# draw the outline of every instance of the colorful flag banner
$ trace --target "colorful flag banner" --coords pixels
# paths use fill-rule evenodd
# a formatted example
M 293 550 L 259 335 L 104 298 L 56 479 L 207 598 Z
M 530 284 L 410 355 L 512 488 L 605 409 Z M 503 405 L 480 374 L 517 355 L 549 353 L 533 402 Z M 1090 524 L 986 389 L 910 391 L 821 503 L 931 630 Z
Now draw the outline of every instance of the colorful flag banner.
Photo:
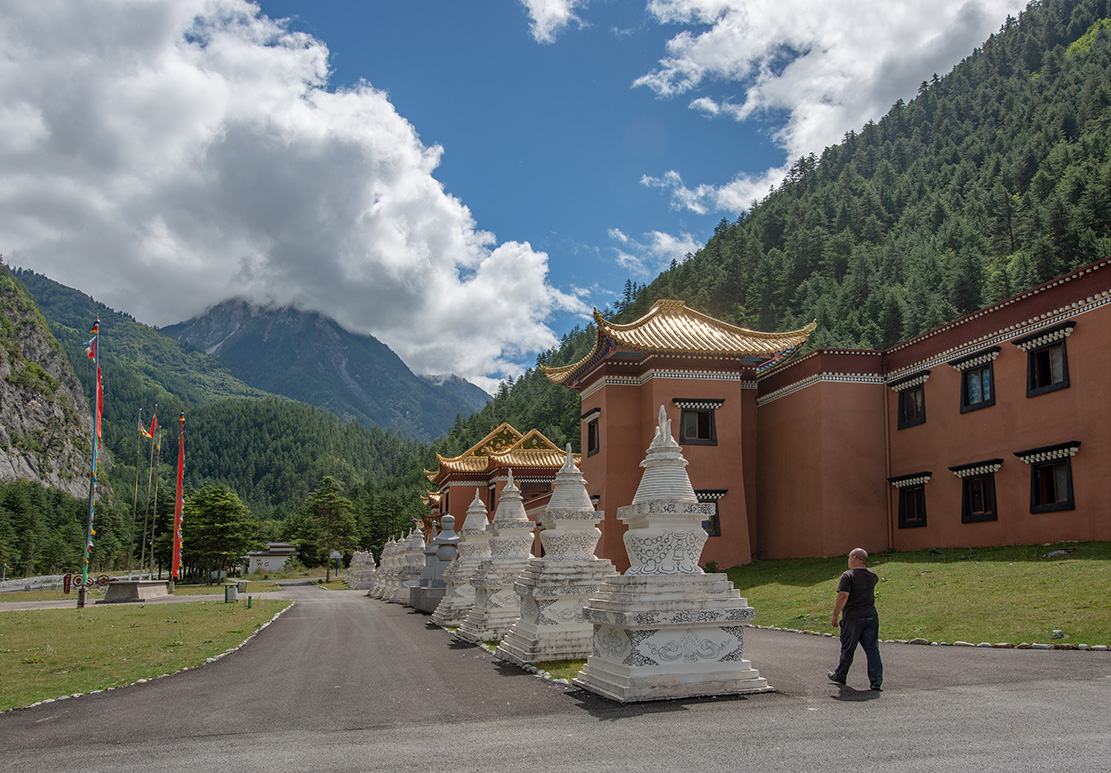
M 182 543 L 183 495 L 184 451 L 184 413 L 182 412 L 180 418 L 179 451 L 178 463 L 173 544 L 171 567 L 171 575 L 174 580 L 179 579 L 181 560 Z
M 138 424 L 138 431 L 140 435 L 148 439 L 152 438 L 152 434 L 145 428 L 140 418 Z

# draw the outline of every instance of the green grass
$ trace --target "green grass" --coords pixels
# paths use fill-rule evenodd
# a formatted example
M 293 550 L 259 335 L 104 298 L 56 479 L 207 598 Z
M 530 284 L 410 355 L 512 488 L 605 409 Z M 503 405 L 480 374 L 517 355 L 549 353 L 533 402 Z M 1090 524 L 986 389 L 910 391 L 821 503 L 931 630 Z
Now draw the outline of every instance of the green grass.
M 202 601 L 182 604 L 150 604 L 0 612 L 0 711 L 28 705 L 42 700 L 125 685 L 202 664 L 208 659 L 239 645 L 279 611 L 291 605 L 289 601 L 256 601 L 249 610 L 245 604 Z
M 1111 542 L 1092 542 L 1049 545 L 932 550 L 872 555 L 870 565 L 880 577 L 877 594 L 882 639 L 926 638 L 931 641 L 1004 642 L 1051 642 L 1054 629 L 1065 631 L 1063 642 L 1111 645 L 1111 606 L 1108 602 L 1108 590 L 1111 586 Z M 755 611 L 757 625 L 831 632 L 830 619 L 838 578 L 846 566 L 845 558 L 762 561 L 730 569 L 727 574 Z M 1045 559 L 1042 555 L 1059 550 L 1073 551 L 1064 556 Z

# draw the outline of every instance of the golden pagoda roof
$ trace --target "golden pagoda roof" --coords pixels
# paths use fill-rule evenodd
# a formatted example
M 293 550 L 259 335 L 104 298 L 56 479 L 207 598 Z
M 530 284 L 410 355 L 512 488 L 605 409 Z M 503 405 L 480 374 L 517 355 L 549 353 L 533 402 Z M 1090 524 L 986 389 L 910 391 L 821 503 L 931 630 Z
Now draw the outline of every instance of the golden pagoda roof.
M 631 323 L 621 324 L 609 322 L 595 309 L 594 316 L 597 327 L 597 336 L 594 347 L 588 355 L 574 364 L 553 368 L 541 366 L 542 371 L 553 383 L 563 383 L 574 379 L 615 349 L 635 352 L 673 354 L 694 354 L 740 358 L 743 364 L 753 367 L 764 367 L 787 356 L 803 344 L 816 326 L 816 321 L 802 329 L 780 333 L 760 332 L 732 325 L 687 307 L 684 301 L 661 299 L 641 318 Z
M 497 467 L 552 467 L 558 469 L 565 462 L 565 451 L 560 449 L 538 430 L 533 429 L 523 435 L 507 423 L 503 423 L 466 452 L 455 457 L 447 458 L 437 454 L 438 469 L 434 471 L 423 471 L 432 483 L 440 483 L 451 472 L 484 473 Z

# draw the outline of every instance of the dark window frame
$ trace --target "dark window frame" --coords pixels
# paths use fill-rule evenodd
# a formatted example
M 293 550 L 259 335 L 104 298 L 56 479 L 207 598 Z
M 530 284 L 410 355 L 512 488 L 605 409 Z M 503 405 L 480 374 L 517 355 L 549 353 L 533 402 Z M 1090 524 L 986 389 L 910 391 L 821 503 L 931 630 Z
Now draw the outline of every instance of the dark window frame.
M 1070 384 L 1066 341 L 1062 338 L 1027 351 L 1027 397 L 1032 397 L 1067 388 Z M 1061 379 L 1057 381 L 1052 381 L 1052 359 L 1051 350 L 1059 347 L 1061 352 Z M 1043 372 L 1042 357 L 1048 358 L 1045 367 L 1049 373 L 1049 381 L 1039 385 L 1039 375 Z
M 586 422 L 586 441 L 584 444 L 587 457 L 592 456 L 598 453 L 601 445 L 600 424 L 599 420 L 600 418 L 601 409 L 596 408 L 586 413 L 581 415 L 580 420 Z
M 898 396 L 896 424 L 897 430 L 901 430 L 922 424 L 926 422 L 926 403 L 924 385 L 930 373 L 928 369 L 910 375 L 890 383 L 889 387 L 897 391 Z M 918 394 L 922 397 L 915 405 L 915 415 L 908 417 L 908 404 L 914 394 Z M 908 386 L 901 386 L 911 382 L 918 382 Z
M 700 504 L 713 504 L 715 509 L 713 515 L 706 521 L 702 521 L 702 526 L 706 532 L 708 537 L 716 537 L 721 536 L 720 513 L 719 500 L 726 494 L 728 490 L 708 490 L 695 490 L 696 496 Z M 709 528 L 706 524 L 710 524 Z
M 978 523 L 998 520 L 998 501 L 996 495 L 995 472 L 1002 463 L 1002 458 L 949 467 L 949 470 L 960 476 L 962 480 L 962 523 Z M 981 472 L 972 472 L 981 467 L 992 467 L 991 471 Z M 977 504 L 977 497 L 980 501 L 981 509 L 974 510 Z
M 1068 441 L 1068 442 L 1019 451 L 1014 454 L 1030 465 L 1030 514 L 1075 510 L 1075 496 L 1071 466 L 1071 457 L 1081 445 L 1081 441 Z M 1064 479 L 1059 485 L 1055 475 L 1052 486 L 1058 497 L 1052 502 L 1044 501 L 1047 489 L 1045 471 L 1061 466 L 1064 472 Z M 1028 459 L 1040 456 L 1044 458 L 1038 459 Z
M 1076 321 L 1071 320 L 1040 330 L 1034 333 L 1012 341 L 1014 345 L 1027 352 L 1027 394 L 1028 398 L 1068 388 L 1070 381 L 1066 340 L 1076 325 Z M 1052 381 L 1052 359 L 1049 355 L 1048 368 L 1050 379 L 1049 383 L 1041 383 L 1038 375 L 1044 371 L 1041 358 L 1059 346 L 1061 353 L 1061 380 Z M 1034 344 L 1044 339 L 1044 343 Z
M 961 377 L 960 410 L 961 414 L 993 406 L 996 402 L 996 383 L 993 366 L 995 358 L 1001 350 L 1001 347 L 995 346 L 952 361 L 949 364 L 960 372 Z M 973 402 L 971 385 L 973 377 L 978 385 L 980 398 Z M 984 383 L 987 384 L 989 396 L 984 398 Z
M 698 445 L 717 446 L 716 421 L 716 411 L 725 401 L 721 399 L 674 398 L 672 402 L 680 408 L 679 441 L 680 445 Z M 705 431 L 709 437 L 702 437 L 699 433 L 694 436 L 687 435 L 687 419 L 688 415 L 696 416 L 696 432 L 700 432 L 703 428 L 701 418 L 705 419 Z
M 932 476 L 932 472 L 925 471 L 889 478 L 888 481 L 898 489 L 899 502 L 898 523 L 898 529 L 927 527 L 927 512 L 925 494 L 925 487 Z M 916 518 L 912 517 L 916 513 L 920 515 Z

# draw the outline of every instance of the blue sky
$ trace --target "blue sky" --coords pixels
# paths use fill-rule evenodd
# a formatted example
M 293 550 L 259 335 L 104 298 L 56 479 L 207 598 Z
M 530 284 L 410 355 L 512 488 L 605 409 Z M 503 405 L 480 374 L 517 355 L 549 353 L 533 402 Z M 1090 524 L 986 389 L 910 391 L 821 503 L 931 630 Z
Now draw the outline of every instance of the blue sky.
M 349 329 L 377 336 L 419 373 L 457 372 L 488 389 L 532 364 L 537 353 L 620 295 L 627 278 L 643 283 L 705 242 L 721 218 L 734 219 L 801 155 L 820 150 L 915 93 L 920 82 L 947 71 L 1023 6 L 1014 0 L 866 0 L 815 3 L 804 0 L 428 0 L 364 2 L 353 0 L 0 0 L 0 43 L 8 58 L 0 68 L 0 212 L 0 250 L 9 264 L 37 270 L 155 326 L 182 321 L 233 295 L 328 313 Z

